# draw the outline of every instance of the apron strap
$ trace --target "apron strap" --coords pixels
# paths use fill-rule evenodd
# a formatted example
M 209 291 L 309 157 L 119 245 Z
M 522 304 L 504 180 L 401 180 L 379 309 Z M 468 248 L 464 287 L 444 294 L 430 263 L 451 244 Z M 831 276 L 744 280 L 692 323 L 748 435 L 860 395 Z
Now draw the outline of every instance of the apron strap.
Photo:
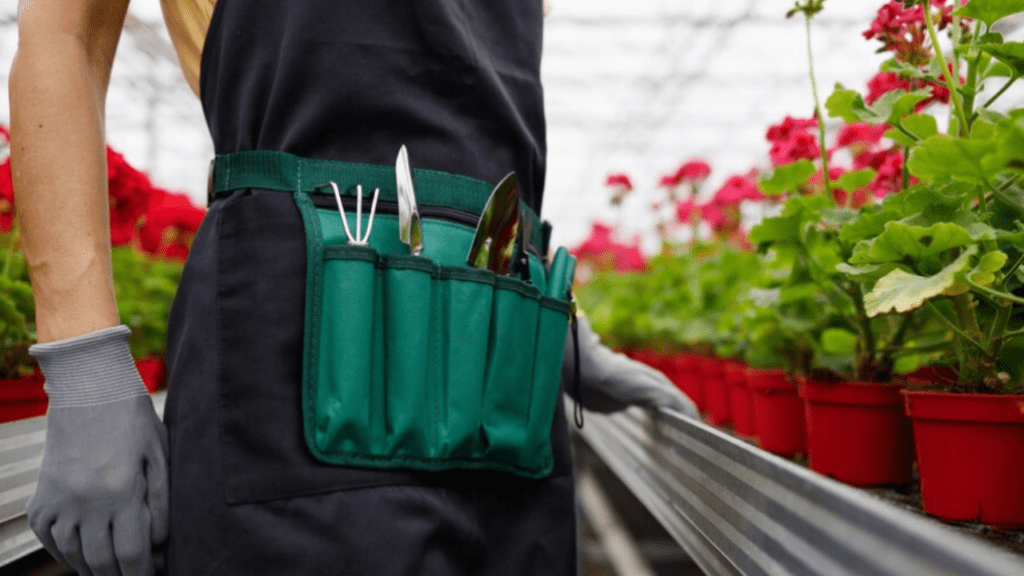
M 395 169 L 389 166 L 307 158 L 279 151 L 255 150 L 218 155 L 211 163 L 208 187 L 208 202 L 212 203 L 220 193 L 241 189 L 253 188 L 289 192 L 327 192 L 320 188 L 329 182 L 335 182 L 344 195 L 353 195 L 356 185 L 360 184 L 367 189 L 380 188 L 380 200 L 397 202 Z M 451 208 L 479 216 L 483 210 L 494 186 L 481 180 L 430 169 L 412 169 L 417 205 Z M 543 223 L 531 207 L 520 201 L 521 214 L 531 220 L 529 244 L 540 248 L 540 255 L 546 254 L 550 225 Z

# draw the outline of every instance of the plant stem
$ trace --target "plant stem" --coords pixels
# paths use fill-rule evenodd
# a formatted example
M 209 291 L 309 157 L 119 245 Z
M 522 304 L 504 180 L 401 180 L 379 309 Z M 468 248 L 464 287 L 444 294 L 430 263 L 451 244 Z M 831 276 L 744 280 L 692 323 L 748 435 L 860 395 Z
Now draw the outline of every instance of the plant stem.
M 901 169 L 901 191 L 904 191 L 908 188 L 910 175 L 908 165 L 910 147 L 906 146 L 904 149 L 904 154 Z
M 823 169 L 823 180 L 825 188 L 825 192 L 828 196 L 832 196 L 825 136 L 824 118 L 821 112 L 820 100 L 819 99 L 813 60 L 813 55 L 811 41 L 811 16 L 805 13 L 805 22 L 807 53 L 808 57 L 809 73 L 815 107 L 815 114 L 818 120 L 819 144 Z M 852 190 L 847 196 L 846 207 L 849 208 L 853 197 Z
M 944 351 L 949 349 L 949 342 L 943 342 L 941 343 L 926 346 L 914 347 L 894 347 L 891 349 L 886 349 L 888 354 L 892 356 L 901 356 L 915 354 Z
M 980 107 L 982 108 L 986 108 L 990 105 L 1007 90 L 1009 89 L 1009 87 L 1019 79 L 1019 75 L 1013 74 L 1007 82 L 991 97 Z M 976 110 L 972 117 L 972 118 L 977 116 L 977 112 Z
M 995 298 L 1000 298 L 1006 301 L 1019 304 L 1024 304 L 1024 299 L 1016 296 L 1010 293 L 1000 291 L 976 284 L 967 279 L 967 282 L 973 289 Z
M 945 80 L 946 86 L 950 93 L 950 97 L 953 101 L 956 114 L 960 122 L 959 135 L 966 135 L 969 131 L 970 127 L 956 83 L 960 80 L 958 75 L 955 81 L 950 72 L 949 67 L 940 47 L 931 14 L 931 6 L 930 2 L 926 2 L 922 7 L 929 36 L 937 58 L 941 67 L 942 78 Z M 955 48 L 952 58 L 956 58 Z
M 1019 336 L 1024 336 L 1024 329 L 1020 329 L 1022 330 L 1018 330 L 1004 333 L 1002 337 L 1004 342 L 1004 343 L 1009 341 L 1014 338 L 1021 337 Z
M 1000 288 L 1004 287 L 1011 277 L 1015 274 L 1017 270 L 1024 262 L 1024 252 L 1022 252 L 1021 256 L 1015 261 L 1005 274 L 1004 278 L 1000 283 Z
M 859 379 L 863 376 L 864 368 L 874 364 L 875 349 L 876 345 L 870 319 L 867 315 L 863 300 L 863 293 L 859 284 L 853 284 L 850 288 L 849 293 L 854 303 L 857 319 L 857 325 L 863 341 L 866 355 L 864 360 L 859 359 L 855 366 L 855 377 Z
M 958 336 L 964 341 L 974 346 L 983 353 L 987 354 L 987 350 L 978 342 L 961 330 L 953 321 L 946 317 L 944 313 L 933 303 L 931 301 L 927 301 L 927 303 L 932 309 L 939 319 L 949 326 L 954 332 Z

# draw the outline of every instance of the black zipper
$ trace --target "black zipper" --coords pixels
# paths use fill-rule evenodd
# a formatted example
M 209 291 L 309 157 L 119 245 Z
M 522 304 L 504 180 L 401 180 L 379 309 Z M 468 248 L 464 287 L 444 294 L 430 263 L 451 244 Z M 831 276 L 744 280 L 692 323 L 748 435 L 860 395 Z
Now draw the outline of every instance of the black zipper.
M 434 206 L 418 206 L 419 213 L 421 218 L 442 219 L 475 228 L 480 217 L 471 213 L 448 207 Z M 316 208 L 324 208 L 337 210 L 337 203 L 334 195 L 318 193 L 310 193 L 311 200 Z M 398 203 L 394 201 L 378 200 L 376 213 L 398 215 Z M 357 206 L 357 199 L 350 196 L 344 196 L 340 199 L 347 213 L 354 214 Z M 363 198 L 362 206 L 364 215 L 369 213 L 372 202 L 372 196 Z

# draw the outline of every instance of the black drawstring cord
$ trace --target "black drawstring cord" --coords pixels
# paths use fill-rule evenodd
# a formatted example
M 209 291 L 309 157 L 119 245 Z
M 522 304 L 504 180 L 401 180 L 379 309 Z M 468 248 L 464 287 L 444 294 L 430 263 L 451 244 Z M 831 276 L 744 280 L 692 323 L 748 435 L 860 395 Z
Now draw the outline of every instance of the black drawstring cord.
M 575 303 L 570 294 L 570 301 L 572 301 L 573 307 L 570 321 L 574 347 L 574 374 L 573 389 L 575 398 L 574 409 L 574 421 L 578 429 L 582 429 L 584 425 L 584 420 L 583 409 L 581 401 L 581 378 L 579 337 L 578 326 L 575 307 Z

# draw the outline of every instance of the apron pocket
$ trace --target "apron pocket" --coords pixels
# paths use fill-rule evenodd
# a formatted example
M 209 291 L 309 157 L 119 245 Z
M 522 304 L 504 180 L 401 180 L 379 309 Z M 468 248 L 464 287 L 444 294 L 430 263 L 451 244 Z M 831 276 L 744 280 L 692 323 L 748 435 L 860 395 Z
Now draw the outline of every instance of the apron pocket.
M 530 478 L 546 477 L 554 468 L 549 435 L 559 391 L 559 372 L 569 313 L 568 302 L 542 296 L 539 288 L 522 280 L 464 266 L 441 266 L 427 257 L 383 254 L 371 246 L 335 245 L 324 241 L 320 216 L 306 193 L 294 195 L 306 231 L 307 261 L 303 365 L 303 416 L 306 442 L 314 457 L 325 463 L 383 469 L 400 468 L 417 470 L 484 469 L 504 471 Z M 466 227 L 462 235 L 468 246 L 474 230 Z

